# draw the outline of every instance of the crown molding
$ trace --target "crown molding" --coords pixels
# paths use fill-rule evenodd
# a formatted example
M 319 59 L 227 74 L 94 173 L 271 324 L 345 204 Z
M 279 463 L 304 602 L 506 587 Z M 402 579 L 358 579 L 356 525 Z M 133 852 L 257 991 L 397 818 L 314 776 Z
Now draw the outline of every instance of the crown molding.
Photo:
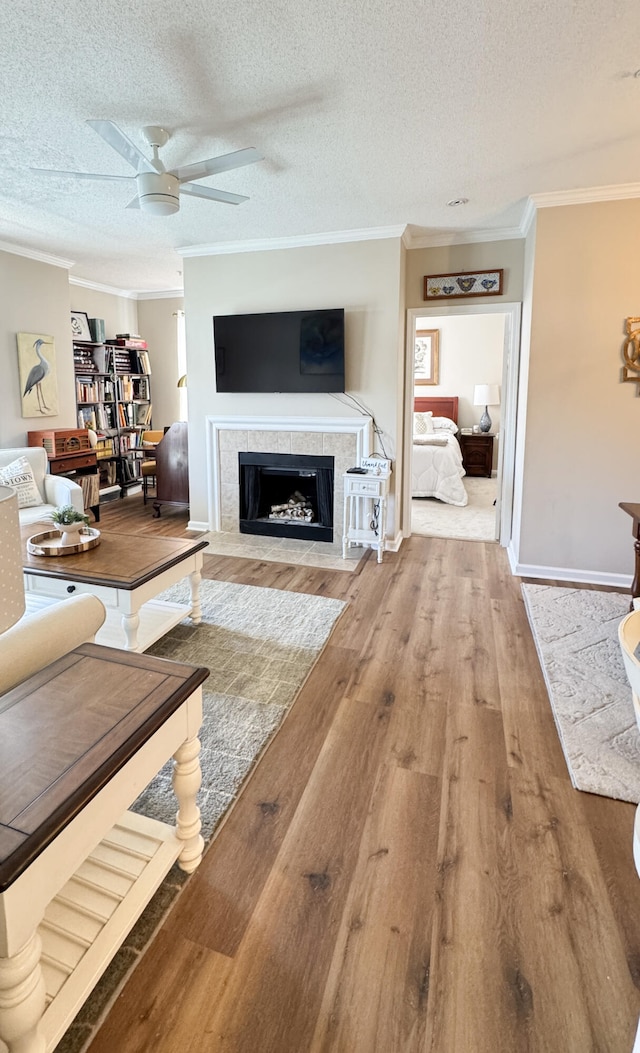
M 95 282 L 70 275 L 69 284 L 96 291 L 125 298 L 137 300 L 179 298 L 183 298 L 184 292 L 183 288 L 178 289 L 157 291 L 131 290 L 123 289 Z
M 126 290 L 70 275 L 69 280 L 69 284 L 94 291 L 105 293 L 126 298 L 135 298 L 137 294 L 130 290 Z
M 552 207 L 577 204 L 629 199 L 640 197 L 640 183 L 629 183 L 625 184 L 573 189 L 573 190 L 534 194 L 530 196 L 530 200 L 536 208 Z
M 0 250 L 13 254 L 18 255 L 51 265 L 60 267 L 68 270 L 75 265 L 75 261 L 70 260 L 34 249 L 0 241 Z
M 526 203 L 524 212 L 520 224 L 521 234 L 522 238 L 527 236 L 536 216 L 536 206 L 532 198 L 528 196 Z
M 176 249 L 177 253 L 185 258 L 226 254 L 275 250 L 372 240 L 377 240 L 403 237 L 406 230 L 406 224 L 396 226 L 328 232 L 287 237 L 191 246 Z
M 410 236 L 408 249 L 418 249 L 461 244 L 488 242 L 507 240 L 522 239 L 523 235 L 521 228 L 504 228 L 450 231 L 416 236 Z
M 183 287 L 178 289 L 157 291 L 138 291 L 134 294 L 138 300 L 163 299 L 170 299 L 175 298 L 184 299 L 184 291 Z

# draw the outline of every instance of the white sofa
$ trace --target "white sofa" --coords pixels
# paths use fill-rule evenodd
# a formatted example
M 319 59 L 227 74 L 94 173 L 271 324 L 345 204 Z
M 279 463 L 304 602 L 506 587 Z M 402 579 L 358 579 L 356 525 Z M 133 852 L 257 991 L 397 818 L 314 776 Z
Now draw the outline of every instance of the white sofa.
M 21 456 L 26 457 L 32 468 L 36 484 L 42 498 L 42 504 L 19 509 L 19 517 L 21 526 L 47 519 L 52 510 L 56 507 L 70 504 L 80 512 L 84 513 L 84 505 L 82 488 L 72 480 L 64 476 L 52 475 L 48 473 L 48 458 L 44 447 L 26 447 L 20 448 L 0 449 L 0 467 L 5 467 Z

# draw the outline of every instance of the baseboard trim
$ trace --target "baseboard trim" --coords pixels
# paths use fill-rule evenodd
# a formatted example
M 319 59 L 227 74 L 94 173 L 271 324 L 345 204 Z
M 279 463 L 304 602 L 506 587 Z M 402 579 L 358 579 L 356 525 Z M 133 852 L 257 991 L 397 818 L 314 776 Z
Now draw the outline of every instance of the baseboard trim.
M 211 527 L 209 523 L 205 521 L 197 521 L 189 520 L 187 526 L 187 530 L 201 533 L 210 531 Z
M 510 550 L 508 550 L 512 573 L 517 576 L 542 580 L 552 580 L 614 587 L 623 590 L 628 590 L 632 582 L 632 576 L 574 568 L 566 568 L 523 564 L 512 561 Z
M 404 538 L 403 532 L 398 531 L 393 539 L 389 538 L 385 538 L 385 550 L 388 551 L 397 552 L 401 545 Z

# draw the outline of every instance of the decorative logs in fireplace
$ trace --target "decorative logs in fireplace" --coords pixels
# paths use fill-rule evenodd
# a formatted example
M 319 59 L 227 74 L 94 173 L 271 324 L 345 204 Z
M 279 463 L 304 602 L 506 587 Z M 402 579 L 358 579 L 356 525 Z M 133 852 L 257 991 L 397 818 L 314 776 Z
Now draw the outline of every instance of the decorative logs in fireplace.
M 239 455 L 240 481 L 240 532 L 318 541 L 333 541 L 334 458 L 329 456 L 242 452 Z
M 289 519 L 300 520 L 311 523 L 314 519 L 314 510 L 313 505 L 309 499 L 296 490 L 291 496 L 287 502 L 283 504 L 272 505 L 269 515 L 269 519 Z

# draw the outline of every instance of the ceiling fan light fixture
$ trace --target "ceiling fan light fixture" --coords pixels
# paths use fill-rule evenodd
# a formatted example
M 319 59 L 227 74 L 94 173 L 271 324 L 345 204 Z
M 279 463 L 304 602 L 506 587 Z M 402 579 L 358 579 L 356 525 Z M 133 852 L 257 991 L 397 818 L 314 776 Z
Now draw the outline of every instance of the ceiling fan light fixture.
M 139 201 L 141 210 L 156 215 L 168 215 L 178 212 L 180 207 L 179 200 L 179 180 L 169 173 L 140 172 L 136 177 Z

